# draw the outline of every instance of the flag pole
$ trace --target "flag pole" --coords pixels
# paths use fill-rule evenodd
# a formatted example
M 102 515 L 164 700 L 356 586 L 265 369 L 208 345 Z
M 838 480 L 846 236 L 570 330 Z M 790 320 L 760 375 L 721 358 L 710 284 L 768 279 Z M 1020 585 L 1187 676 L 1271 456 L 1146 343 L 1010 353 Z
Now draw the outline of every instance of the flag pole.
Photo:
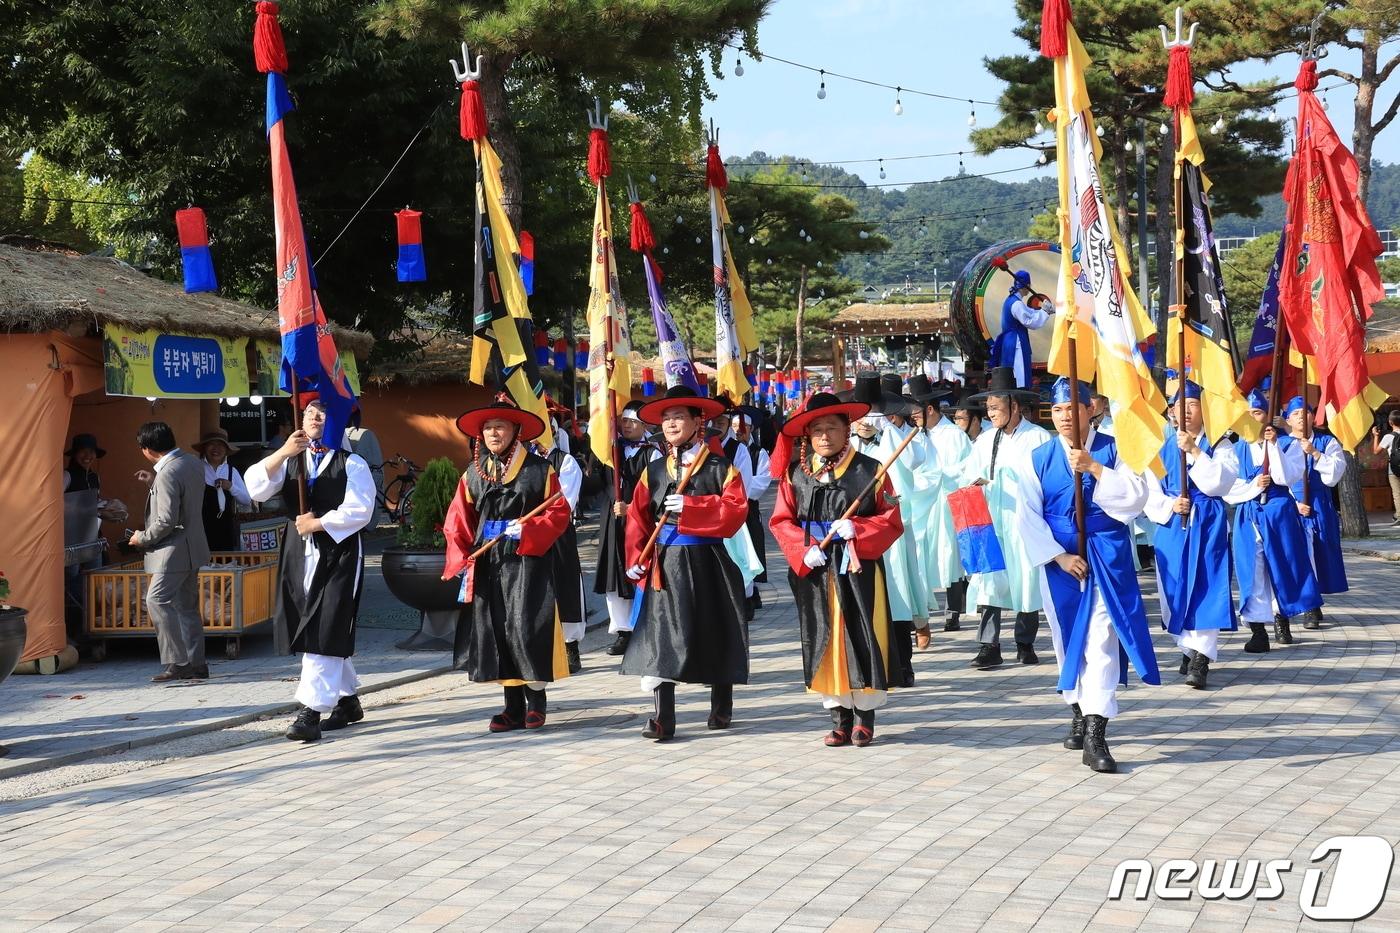
M 1309 388 L 1307 356 L 1300 354 L 1301 360 L 1299 382 L 1300 395 L 1304 404 L 1304 440 L 1311 441 L 1314 435 L 1313 426 L 1306 415 L 1310 407 L 1309 402 Z M 1302 504 L 1310 504 L 1310 480 L 1311 468 L 1305 453 L 1304 460 L 1304 468 L 1302 482 Z
M 610 205 L 607 199 L 606 183 L 611 167 L 607 141 L 608 117 L 602 110 L 600 98 L 594 97 L 594 110 L 587 114 L 590 130 L 589 171 L 596 183 L 601 207 L 603 230 L 609 246 L 596 260 L 602 264 L 602 280 L 610 291 L 613 271 L 610 267 L 612 234 Z M 606 397 L 608 430 L 613 457 L 613 502 L 622 502 L 621 461 L 621 448 L 617 425 L 617 401 L 614 375 L 616 364 L 613 317 L 608 314 L 605 324 L 604 364 L 607 383 Z

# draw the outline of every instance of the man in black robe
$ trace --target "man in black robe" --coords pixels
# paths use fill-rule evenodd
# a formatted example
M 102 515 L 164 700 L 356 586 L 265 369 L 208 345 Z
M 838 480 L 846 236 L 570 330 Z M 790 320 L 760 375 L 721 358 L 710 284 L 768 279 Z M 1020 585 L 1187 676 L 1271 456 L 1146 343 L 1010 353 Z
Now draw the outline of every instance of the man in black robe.
M 619 656 L 625 653 L 633 628 L 632 609 L 636 586 L 626 575 L 625 548 L 625 516 L 636 486 L 649 463 L 660 456 L 659 448 L 646 439 L 647 428 L 638 415 L 643 403 L 634 401 L 627 403 L 618 421 L 621 468 L 615 481 L 613 467 L 605 466 L 601 468 L 606 505 L 600 518 L 598 558 L 593 591 L 605 597 L 609 618 L 609 632 L 616 637 L 607 650 L 608 655 Z

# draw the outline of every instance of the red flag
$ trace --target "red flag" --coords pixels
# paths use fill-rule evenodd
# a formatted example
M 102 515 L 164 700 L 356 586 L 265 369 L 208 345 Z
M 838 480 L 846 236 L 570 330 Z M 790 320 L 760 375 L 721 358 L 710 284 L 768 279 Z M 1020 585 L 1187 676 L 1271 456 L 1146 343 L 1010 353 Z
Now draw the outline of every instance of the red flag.
M 1315 357 L 1321 390 L 1319 416 L 1325 412 L 1333 432 L 1345 449 L 1352 450 L 1366 435 L 1373 420 L 1372 409 L 1385 400 L 1370 383 L 1364 358 L 1365 322 L 1371 315 L 1371 305 L 1385 297 L 1374 258 L 1382 251 L 1381 241 L 1357 193 L 1358 170 L 1354 155 L 1342 143 L 1314 93 L 1317 83 L 1315 61 L 1304 61 L 1295 85 L 1299 91 L 1298 141 L 1285 183 L 1286 219 L 1284 253 L 1279 285 L 1281 313 L 1292 345 L 1302 354 Z

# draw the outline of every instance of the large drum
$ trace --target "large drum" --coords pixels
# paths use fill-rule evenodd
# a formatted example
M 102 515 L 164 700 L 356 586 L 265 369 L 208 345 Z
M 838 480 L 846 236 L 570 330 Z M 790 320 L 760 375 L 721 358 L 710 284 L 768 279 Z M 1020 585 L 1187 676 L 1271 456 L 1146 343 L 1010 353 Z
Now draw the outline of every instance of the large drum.
M 997 243 L 981 251 L 969 262 L 955 282 L 951 297 L 950 314 L 959 347 L 968 363 L 975 366 L 986 365 L 992 342 L 1000 334 L 1003 303 L 1010 293 L 1015 272 L 1025 270 L 1031 274 L 1032 291 L 1053 297 L 1060 268 L 1060 247 L 1044 240 L 1016 240 Z M 1033 365 L 1044 366 L 1049 353 L 1052 333 L 1051 324 L 1030 332 Z

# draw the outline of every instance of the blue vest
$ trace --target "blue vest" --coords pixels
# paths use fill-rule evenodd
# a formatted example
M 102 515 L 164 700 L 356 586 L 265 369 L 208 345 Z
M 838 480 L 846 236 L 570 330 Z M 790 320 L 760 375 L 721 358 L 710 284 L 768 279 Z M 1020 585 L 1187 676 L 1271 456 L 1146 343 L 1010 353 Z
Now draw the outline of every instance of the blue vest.
M 1013 313 L 1013 307 L 1020 300 L 1017 294 L 1011 293 L 1004 301 L 1001 320 L 1001 332 L 996 339 L 993 366 L 1011 367 L 1016 374 L 1018 386 L 1022 388 L 1029 388 L 1032 362 L 1031 348 L 1028 329 Z
M 1130 529 L 1092 502 L 1097 483 L 1090 473 L 1079 475 L 1084 491 L 1090 588 L 1081 589 L 1081 584 L 1052 561 L 1043 567 L 1064 650 L 1057 690 L 1070 690 L 1076 686 L 1082 666 L 1092 607 L 1091 594 L 1102 600 L 1115 628 L 1120 647 L 1120 682 L 1126 683 L 1127 661 L 1131 661 L 1144 683 L 1161 683 L 1133 558 L 1134 543 Z M 1078 553 L 1074 498 L 1074 478 L 1062 443 L 1054 438 L 1032 452 L 1032 465 L 1041 482 L 1043 497 L 1043 517 L 1058 543 L 1069 553 Z M 1095 461 L 1110 469 L 1117 461 L 1116 441 L 1110 435 L 1095 434 L 1088 450 Z
M 1164 604 L 1169 610 L 1165 628 L 1173 635 L 1196 630 L 1236 630 L 1238 624 L 1231 592 L 1231 583 L 1228 508 L 1221 498 L 1206 495 L 1193 485 L 1189 491 L 1192 507 L 1188 525 L 1181 515 L 1173 514 L 1165 526 L 1157 526 L 1154 543 L 1160 588 Z M 1161 448 L 1160 457 L 1167 470 L 1161 483 L 1164 494 L 1175 499 L 1182 490 L 1181 454 L 1174 437 Z M 1210 445 L 1205 453 L 1213 454 L 1216 445 Z
M 1255 496 L 1237 506 L 1235 512 L 1233 546 L 1236 576 L 1239 583 L 1241 610 L 1256 585 L 1254 574 L 1256 546 L 1262 548 L 1265 565 L 1279 609 L 1285 616 L 1292 617 L 1322 606 L 1322 601 L 1307 550 L 1307 543 L 1294 498 L 1288 488 L 1276 483 L 1268 487 L 1263 496 Z M 1241 439 L 1235 445 L 1240 467 L 1240 480 L 1251 482 L 1262 473 L 1262 465 L 1255 463 L 1251 445 Z

